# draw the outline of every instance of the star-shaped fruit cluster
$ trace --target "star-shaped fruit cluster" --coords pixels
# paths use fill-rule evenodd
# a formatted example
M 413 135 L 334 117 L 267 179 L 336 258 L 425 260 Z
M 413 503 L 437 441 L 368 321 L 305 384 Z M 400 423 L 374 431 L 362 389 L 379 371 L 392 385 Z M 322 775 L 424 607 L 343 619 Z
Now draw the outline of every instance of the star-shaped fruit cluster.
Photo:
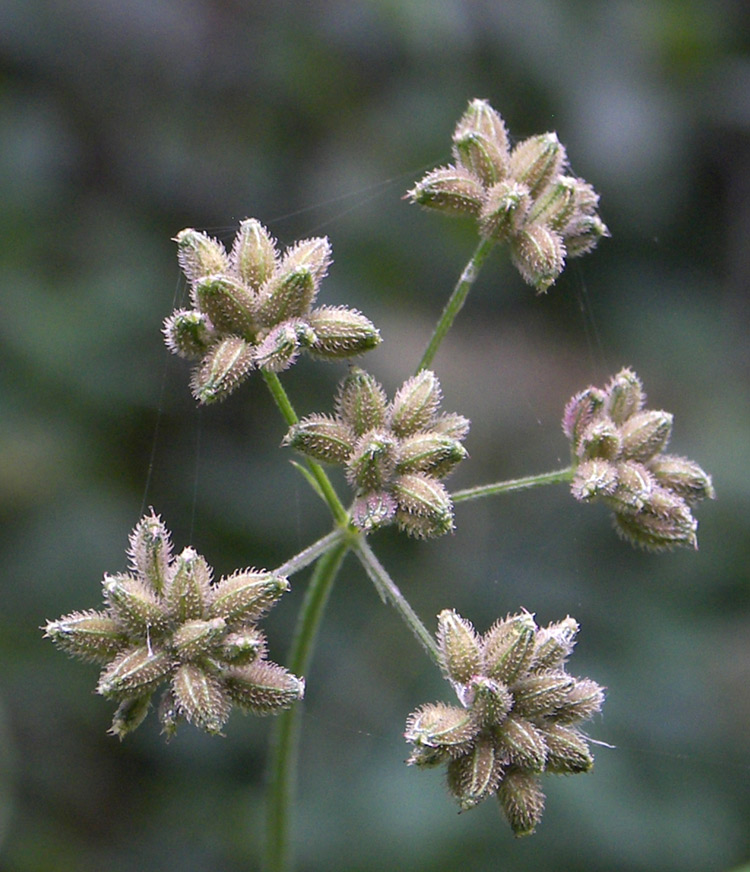
M 179 263 L 189 283 L 192 309 L 178 309 L 165 320 L 164 331 L 168 348 L 179 356 L 199 361 L 190 380 L 194 397 L 202 404 L 224 399 L 243 382 L 253 368 L 274 372 L 291 367 L 303 349 L 321 359 L 336 360 L 360 354 L 380 344 L 379 333 L 370 320 L 353 308 L 325 306 L 312 308 L 331 261 L 331 247 L 326 237 L 301 240 L 281 254 L 269 233 L 255 218 L 242 221 L 230 253 L 219 241 L 193 229 L 182 230 L 176 237 Z
M 268 572 L 251 570 L 239 571 L 214 583 L 207 561 L 189 546 L 173 558 L 170 535 L 159 517 L 152 512 L 138 523 L 131 535 L 128 553 L 133 572 L 104 576 L 103 587 L 106 609 L 71 613 L 46 625 L 46 634 L 59 648 L 81 659 L 104 664 L 96 692 L 119 703 L 109 732 L 121 738 L 139 726 L 150 708 L 152 696 L 160 685 L 167 684 L 159 706 L 159 717 L 166 737 L 171 737 L 182 719 L 212 734 L 220 733 L 234 704 L 246 712 L 264 715 L 279 712 L 304 696 L 304 680 L 267 659 L 266 639 L 255 623 L 289 587 L 287 578 Z
M 351 513 L 353 524 L 367 533 L 394 522 L 409 534 L 421 538 L 439 536 L 453 529 L 453 506 L 447 491 L 441 482 L 467 454 L 462 444 L 471 423 L 461 415 L 439 413 L 441 394 L 439 382 L 433 371 L 425 370 L 403 383 L 390 404 L 381 385 L 369 374 L 358 368 L 353 368 L 339 387 L 335 403 L 335 415 L 313 414 L 303 419 L 289 431 L 284 443 L 317 461 L 343 466 L 348 480 L 355 490 L 355 499 Z
M 673 416 L 666 411 L 645 409 L 645 395 L 640 381 L 634 372 L 626 368 L 615 375 L 604 389 L 591 386 L 572 398 L 566 407 L 562 424 L 564 433 L 571 442 L 575 468 L 571 489 L 573 496 L 581 502 L 601 501 L 613 510 L 615 529 L 626 541 L 649 550 L 667 550 L 677 546 L 697 547 L 697 522 L 691 510 L 702 499 L 715 497 L 710 476 L 696 463 L 683 457 L 664 453 L 671 435 Z
M 438 615 L 438 643 L 442 670 L 458 696 L 460 706 L 432 702 L 419 708 L 407 719 L 405 738 L 415 747 L 407 763 L 425 768 L 446 764 L 448 789 L 464 811 L 494 794 L 516 836 L 532 834 L 541 817 L 545 803 L 539 776 L 544 773 L 570 774 L 589 771 L 594 764 L 586 738 L 577 726 L 600 711 L 604 697 L 603 690 L 595 681 L 571 677 L 565 670 L 565 662 L 573 649 L 579 624 L 570 617 L 539 629 L 530 613 L 523 612 L 498 621 L 483 635 L 477 634 L 472 624 L 450 609 Z
M 590 184 L 570 174 L 565 148 L 553 132 L 527 138 L 511 148 L 503 119 L 485 100 L 474 99 L 454 130 L 452 151 L 454 163 L 432 170 L 406 194 L 411 201 L 453 215 L 474 217 L 477 221 L 481 236 L 508 244 L 512 261 L 525 281 L 542 293 L 553 284 L 563 270 L 566 258 L 583 255 L 595 247 L 600 237 L 609 235 L 608 229 L 597 214 L 598 196 Z

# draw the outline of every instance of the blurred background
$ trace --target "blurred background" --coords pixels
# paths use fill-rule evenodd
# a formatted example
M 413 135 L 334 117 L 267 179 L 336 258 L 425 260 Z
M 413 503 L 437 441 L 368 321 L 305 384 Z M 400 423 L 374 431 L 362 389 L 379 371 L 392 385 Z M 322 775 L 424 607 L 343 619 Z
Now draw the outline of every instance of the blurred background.
M 450 481 L 454 488 L 554 469 L 568 462 L 559 419 L 569 396 L 629 365 L 643 378 L 651 406 L 675 413 L 671 451 L 694 459 L 713 475 L 718 499 L 698 508 L 700 551 L 655 555 L 633 551 L 613 534 L 606 509 L 577 505 L 562 486 L 457 506 L 455 535 L 425 544 L 385 531 L 372 539 L 377 552 L 431 630 L 441 608 L 455 607 L 483 631 L 497 618 L 525 606 L 541 624 L 573 614 L 583 627 L 569 670 L 608 686 L 608 701 L 590 734 L 603 743 L 590 776 L 546 779 L 547 811 L 536 836 L 516 842 L 492 801 L 459 817 L 438 773 L 405 768 L 404 717 L 422 702 L 450 698 L 450 690 L 350 557 L 331 597 L 305 699 L 295 840 L 300 870 L 446 870 L 682 872 L 737 869 L 750 859 L 750 466 L 742 455 L 750 441 L 750 14 L 742 0 L 371 0 L 128 0 L 4 0 L 0 5 L 0 532 L 3 602 L 0 624 L 0 868 L 14 872 L 257 870 L 262 842 L 264 770 L 272 721 L 232 716 L 222 740 L 186 727 L 166 746 L 153 716 L 121 744 L 107 735 L 113 706 L 93 693 L 98 669 L 68 660 L 41 637 L 40 624 L 73 610 L 99 606 L 101 576 L 125 569 L 127 536 L 148 504 L 162 514 L 178 549 L 192 543 L 221 575 L 247 565 L 275 567 L 328 530 L 327 513 L 278 447 L 286 428 L 258 377 L 222 405 L 197 410 L 188 391 L 188 367 L 162 345 L 161 321 L 185 296 L 171 237 L 189 225 L 231 241 L 239 219 L 256 216 L 286 245 L 303 236 L 328 234 L 336 258 L 319 300 L 358 307 L 379 325 L 385 342 L 365 362 L 390 393 L 412 372 L 446 298 L 475 243 L 473 226 L 408 206 L 401 196 L 428 168 L 447 161 L 453 127 L 471 97 L 489 98 L 516 139 L 556 129 L 577 173 L 595 185 L 612 238 L 570 266 L 546 297 L 537 298 L 499 254 L 492 257 L 434 364 L 444 388 L 444 408 L 473 418 L 467 461 Z M 299 414 L 327 410 L 345 367 L 303 360 L 283 378 Z M 272 658 L 283 663 L 308 572 L 266 620 Z

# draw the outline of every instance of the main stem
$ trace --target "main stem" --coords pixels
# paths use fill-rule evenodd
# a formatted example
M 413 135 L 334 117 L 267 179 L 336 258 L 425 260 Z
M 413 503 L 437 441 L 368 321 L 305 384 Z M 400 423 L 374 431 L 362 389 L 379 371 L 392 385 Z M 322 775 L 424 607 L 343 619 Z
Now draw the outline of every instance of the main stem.
M 465 266 L 451 295 L 445 306 L 431 338 L 417 368 L 417 372 L 429 368 L 444 338 L 464 304 L 465 300 L 481 269 L 487 257 L 495 244 L 495 240 L 488 238 L 481 240 L 470 259 Z
M 302 705 L 298 703 L 279 715 L 276 721 L 275 739 L 272 748 L 270 767 L 270 783 L 268 795 L 266 838 L 266 868 L 271 872 L 288 872 L 292 867 L 292 853 L 290 841 L 292 811 L 296 772 Z M 308 586 L 298 619 L 287 667 L 296 675 L 306 675 L 328 598 L 349 544 L 344 538 L 319 559 Z

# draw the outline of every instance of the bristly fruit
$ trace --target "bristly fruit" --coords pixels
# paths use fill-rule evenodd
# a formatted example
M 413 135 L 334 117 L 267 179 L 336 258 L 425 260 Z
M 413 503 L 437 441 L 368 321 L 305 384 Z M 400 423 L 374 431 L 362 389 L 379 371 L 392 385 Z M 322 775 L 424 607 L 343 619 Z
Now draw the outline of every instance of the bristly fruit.
M 452 610 L 445 610 L 438 615 L 437 643 L 443 672 L 455 690 L 461 706 L 434 703 L 422 706 L 407 718 L 405 737 L 414 749 L 407 763 L 426 768 L 446 763 L 448 789 L 462 809 L 469 809 L 494 794 L 515 835 L 530 835 L 539 822 L 545 804 L 539 776 L 545 773 L 569 774 L 589 771 L 594 764 L 586 737 L 577 726 L 600 710 L 604 699 L 604 690 L 591 680 L 574 678 L 565 671 L 565 663 L 573 648 L 578 625 L 571 617 L 539 629 L 530 613 L 523 612 L 498 621 L 481 637 L 470 623 Z
M 566 406 L 562 424 L 564 433 L 570 441 L 575 471 L 571 486 L 572 495 L 581 502 L 600 500 L 613 510 L 615 528 L 620 536 L 639 547 L 656 551 L 669 550 L 676 546 L 697 547 L 697 523 L 690 509 L 703 499 L 715 497 L 710 476 L 697 464 L 682 457 L 663 453 L 671 436 L 673 417 L 666 411 L 644 409 L 645 397 L 641 382 L 632 370 L 625 368 L 612 378 L 604 390 L 591 386 L 572 398 Z
M 486 100 L 474 99 L 458 122 L 453 135 L 453 164 L 432 170 L 405 195 L 414 203 L 452 215 L 476 218 L 481 237 L 510 245 L 511 258 L 524 280 L 540 293 L 546 291 L 561 274 L 567 258 L 583 255 L 593 249 L 600 238 L 610 233 L 597 214 L 598 197 L 591 185 L 569 173 L 566 151 L 554 132 L 542 134 L 521 141 L 511 150 L 504 121 Z
M 164 733 L 171 738 L 182 719 L 210 733 L 220 733 L 234 704 L 246 711 L 268 715 L 285 709 L 304 696 L 304 680 L 266 659 L 265 637 L 255 624 L 290 585 L 285 577 L 261 570 L 243 570 L 213 583 L 211 570 L 203 557 L 189 547 L 173 558 L 170 535 L 160 518 L 152 512 L 141 520 L 131 535 L 128 551 L 133 572 L 104 577 L 105 610 L 72 613 L 46 625 L 45 635 L 71 656 L 104 664 L 96 692 L 119 703 L 110 732 L 121 739 L 144 721 L 153 694 L 162 683 L 168 685 L 158 709 Z
M 326 237 L 301 240 L 281 254 L 267 230 L 255 219 L 243 220 L 229 254 L 219 241 L 191 228 L 177 234 L 178 260 L 188 281 L 193 309 L 179 309 L 166 319 L 163 330 L 168 348 L 174 353 L 197 362 L 191 377 L 191 390 L 197 402 L 205 404 L 222 400 L 239 387 L 254 368 L 276 373 L 291 366 L 303 350 L 320 359 L 339 360 L 359 355 L 379 345 L 380 335 L 370 320 L 353 308 L 324 306 L 312 308 L 331 261 L 331 247 Z
M 403 384 L 390 404 L 382 388 L 374 378 L 359 368 L 353 368 L 339 387 L 335 403 L 336 416 L 310 415 L 291 428 L 283 443 L 317 461 L 343 466 L 348 480 L 355 490 L 352 519 L 355 526 L 367 533 L 392 523 L 416 538 L 436 537 L 453 529 L 453 507 L 447 491 L 441 482 L 467 454 L 461 442 L 468 433 L 469 420 L 457 414 L 438 414 L 441 397 L 439 381 L 432 371 L 424 370 Z

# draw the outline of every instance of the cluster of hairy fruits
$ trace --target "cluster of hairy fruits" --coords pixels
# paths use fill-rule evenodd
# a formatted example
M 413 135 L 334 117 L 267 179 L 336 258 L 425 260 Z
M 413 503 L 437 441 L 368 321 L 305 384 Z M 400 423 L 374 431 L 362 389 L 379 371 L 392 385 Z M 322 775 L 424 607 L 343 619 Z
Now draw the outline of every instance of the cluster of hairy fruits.
M 210 733 L 220 733 L 233 705 L 246 712 L 262 715 L 279 712 L 304 696 L 304 681 L 266 658 L 266 639 L 255 623 L 289 587 L 287 578 L 264 571 L 244 570 L 213 583 L 211 570 L 204 558 L 189 547 L 173 558 L 170 536 L 160 518 L 152 513 L 139 521 L 130 538 L 129 556 L 133 571 L 103 578 L 105 609 L 71 613 L 47 624 L 45 633 L 58 647 L 78 658 L 104 664 L 96 692 L 119 703 L 110 732 L 121 738 L 139 726 L 150 708 L 152 696 L 160 685 L 167 684 L 159 706 L 159 717 L 168 739 L 183 719 Z
M 372 376 L 355 367 L 340 385 L 336 399 L 334 416 L 315 414 L 303 419 L 289 430 L 285 443 L 316 461 L 343 466 L 348 480 L 356 492 L 351 514 L 353 523 L 366 533 L 395 522 L 410 535 L 422 538 L 442 535 L 453 529 L 453 506 L 447 491 L 441 482 L 467 454 L 462 442 L 468 432 L 469 421 L 458 414 L 439 414 L 441 396 L 438 378 L 426 369 L 403 383 L 390 404 L 383 389 Z
M 255 367 L 271 372 L 281 371 L 292 365 L 303 350 L 321 359 L 340 360 L 360 354 L 380 344 L 379 332 L 369 320 L 354 308 L 324 306 L 312 308 L 331 261 L 331 248 L 327 237 L 301 240 L 282 254 L 266 229 L 255 218 L 242 221 L 230 253 L 219 241 L 190 228 L 177 234 L 178 258 L 190 286 L 192 309 L 178 309 L 165 320 L 164 332 L 169 350 L 183 357 L 199 361 L 192 374 L 191 386 L 194 397 L 203 404 L 223 399 L 235 390 Z
M 540 629 L 530 613 L 522 612 L 499 621 L 484 635 L 477 634 L 471 623 L 450 609 L 438 615 L 438 641 L 442 670 L 458 696 L 460 706 L 437 703 L 424 705 L 409 716 L 404 737 L 415 747 L 408 763 L 423 767 L 446 765 L 448 789 L 463 809 L 470 809 L 493 794 L 516 835 L 532 834 L 541 817 L 545 803 L 539 776 L 544 773 L 572 774 L 589 771 L 594 763 L 585 737 L 577 725 L 599 711 L 605 694 L 594 680 L 574 678 L 565 671 L 565 662 L 573 648 L 578 625 L 571 617 Z

